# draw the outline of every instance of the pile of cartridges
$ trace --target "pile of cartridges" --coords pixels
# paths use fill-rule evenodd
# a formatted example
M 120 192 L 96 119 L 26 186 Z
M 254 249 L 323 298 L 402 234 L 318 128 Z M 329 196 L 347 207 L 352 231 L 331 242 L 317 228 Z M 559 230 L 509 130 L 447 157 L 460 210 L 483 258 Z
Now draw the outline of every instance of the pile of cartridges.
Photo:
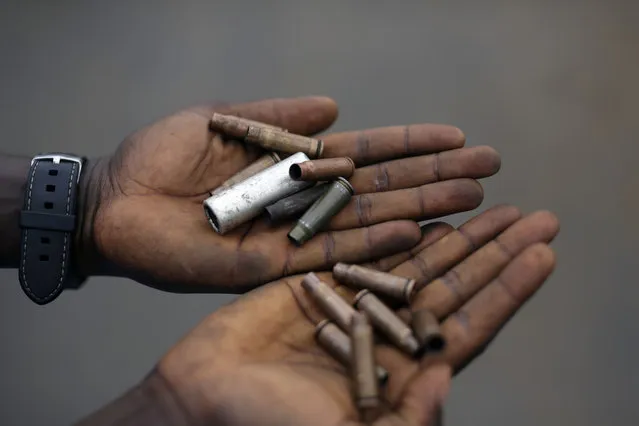
M 349 157 L 321 159 L 323 152 L 323 142 L 318 139 L 293 134 L 284 129 L 262 123 L 233 116 L 214 114 L 210 123 L 211 129 L 229 137 L 235 138 L 264 148 L 268 152 L 246 168 L 230 178 L 211 193 L 209 198 L 204 201 L 204 209 L 209 222 L 216 232 L 223 235 L 266 212 L 273 223 L 279 223 L 287 219 L 299 219 L 287 236 L 296 244 L 302 245 L 323 229 L 334 215 L 346 206 L 354 194 L 353 188 L 346 178 L 351 177 L 355 169 L 354 162 Z
M 308 273 L 302 281 L 302 286 L 327 318 L 317 324 L 315 335 L 318 344 L 352 372 L 354 396 L 362 421 L 371 422 L 379 415 L 380 401 L 379 389 L 388 381 L 388 372 L 375 362 L 373 328 L 387 341 L 412 358 L 418 359 L 427 353 L 441 352 L 444 348 L 445 341 L 440 329 L 439 320 L 427 309 L 418 309 L 410 313 L 410 319 L 402 319 L 383 300 L 387 301 L 394 306 L 409 306 L 416 291 L 416 281 L 356 265 L 337 263 L 333 269 L 333 277 L 340 283 L 358 291 L 351 304 L 339 295 L 332 287 L 320 280 L 316 274 Z

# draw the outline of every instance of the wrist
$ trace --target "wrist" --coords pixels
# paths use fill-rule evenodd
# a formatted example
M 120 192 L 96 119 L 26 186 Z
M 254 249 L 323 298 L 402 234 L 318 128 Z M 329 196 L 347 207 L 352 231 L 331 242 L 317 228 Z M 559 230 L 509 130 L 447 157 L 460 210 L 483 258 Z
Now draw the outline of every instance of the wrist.
M 105 187 L 105 170 L 107 161 L 102 158 L 86 159 L 83 168 L 83 172 L 78 183 L 77 206 L 77 222 L 74 237 L 75 252 L 74 263 L 79 275 L 86 277 L 97 275 L 102 263 L 102 258 L 95 243 L 94 234 L 95 219 L 100 205 Z
M 76 426 L 98 426 L 151 424 L 155 426 L 180 426 L 193 425 L 183 411 L 170 386 L 160 373 L 155 370 L 142 381 L 142 382 L 130 390 L 124 395 L 93 414 L 80 421 Z

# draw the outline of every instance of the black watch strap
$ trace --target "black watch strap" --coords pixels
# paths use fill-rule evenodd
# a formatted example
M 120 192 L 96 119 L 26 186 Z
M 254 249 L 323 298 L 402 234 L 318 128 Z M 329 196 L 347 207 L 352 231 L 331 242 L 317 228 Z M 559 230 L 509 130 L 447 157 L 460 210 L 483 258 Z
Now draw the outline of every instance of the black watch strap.
M 22 231 L 19 277 L 22 288 L 31 300 L 39 304 L 51 303 L 66 287 L 73 287 L 83 280 L 72 271 L 71 257 L 74 231 L 76 227 L 76 206 L 79 177 L 82 171 L 83 159 L 67 154 L 37 155 L 32 161 L 28 176 L 23 207 L 20 217 L 20 224 Z

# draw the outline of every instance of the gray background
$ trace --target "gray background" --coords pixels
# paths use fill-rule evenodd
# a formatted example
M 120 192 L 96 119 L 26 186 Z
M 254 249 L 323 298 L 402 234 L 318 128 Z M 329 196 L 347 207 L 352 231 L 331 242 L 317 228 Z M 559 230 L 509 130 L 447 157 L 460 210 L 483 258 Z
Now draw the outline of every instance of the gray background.
M 392 1 L 251 2 L 89 1 L 24 1 L 2 2 L 0 24 L 0 150 L 28 155 L 52 149 L 97 155 L 111 152 L 127 133 L 173 110 L 205 100 L 244 100 L 320 93 L 334 97 L 342 107 L 338 130 L 427 121 L 453 123 L 464 129 L 470 145 L 489 144 L 500 150 L 504 163 L 500 175 L 485 182 L 486 206 L 504 202 L 515 203 L 527 211 L 546 207 L 562 219 L 562 231 L 555 245 L 560 263 L 550 282 L 510 324 L 486 354 L 457 379 L 446 411 L 449 425 L 639 425 L 637 318 L 635 310 L 639 289 L 630 269 L 637 255 L 639 200 L 637 163 L 639 47 L 639 7 L 637 1 Z M 15 271 L 0 271 L 1 335 L 0 425 L 68 424 L 104 404 L 138 381 L 179 337 L 231 296 L 164 294 L 122 279 L 93 279 L 84 290 L 66 294 L 45 309 L 31 304 L 19 289 Z M 455 225 L 470 215 L 452 218 Z

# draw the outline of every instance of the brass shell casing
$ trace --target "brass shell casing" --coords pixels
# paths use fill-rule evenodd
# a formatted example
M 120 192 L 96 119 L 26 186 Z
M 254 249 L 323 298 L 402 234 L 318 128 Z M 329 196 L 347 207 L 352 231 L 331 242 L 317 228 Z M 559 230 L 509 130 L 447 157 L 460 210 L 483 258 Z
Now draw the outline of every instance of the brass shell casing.
M 340 177 L 347 178 L 352 176 L 355 170 L 355 165 L 352 159 L 348 157 L 341 157 L 339 158 L 331 158 L 312 160 L 291 165 L 289 173 L 292 179 L 296 180 L 313 181 L 321 181 L 332 180 Z
M 387 273 L 367 268 L 357 265 L 350 265 L 342 263 L 337 263 L 333 269 L 333 275 L 340 283 L 352 286 L 358 289 L 367 289 L 377 294 L 391 297 L 409 304 L 415 289 L 416 280 L 400 277 Z
M 320 158 L 323 152 L 323 142 L 320 140 L 290 133 L 275 129 L 261 126 L 249 126 L 245 141 L 256 144 L 268 150 L 290 153 L 303 152 L 310 158 Z
M 352 364 L 351 342 L 348 334 L 343 331 L 335 324 L 329 320 L 325 319 L 316 325 L 315 337 L 321 347 L 322 347 L 332 356 L 345 366 L 350 368 Z M 378 365 L 375 368 L 378 382 L 382 387 L 387 383 L 389 375 L 386 369 Z
M 412 332 L 411 328 L 406 325 L 396 314 L 372 293 L 367 290 L 362 290 L 355 296 L 354 305 L 360 310 L 366 313 L 373 325 L 378 329 L 392 342 L 399 348 L 411 356 L 416 356 L 420 348 L 419 344 Z
M 357 313 L 353 307 L 343 299 L 328 285 L 319 279 L 316 274 L 311 272 L 306 275 L 302 281 L 302 287 L 311 297 L 326 315 L 330 319 L 336 323 L 340 328 L 346 332 L 350 329 L 350 323 L 353 315 Z

